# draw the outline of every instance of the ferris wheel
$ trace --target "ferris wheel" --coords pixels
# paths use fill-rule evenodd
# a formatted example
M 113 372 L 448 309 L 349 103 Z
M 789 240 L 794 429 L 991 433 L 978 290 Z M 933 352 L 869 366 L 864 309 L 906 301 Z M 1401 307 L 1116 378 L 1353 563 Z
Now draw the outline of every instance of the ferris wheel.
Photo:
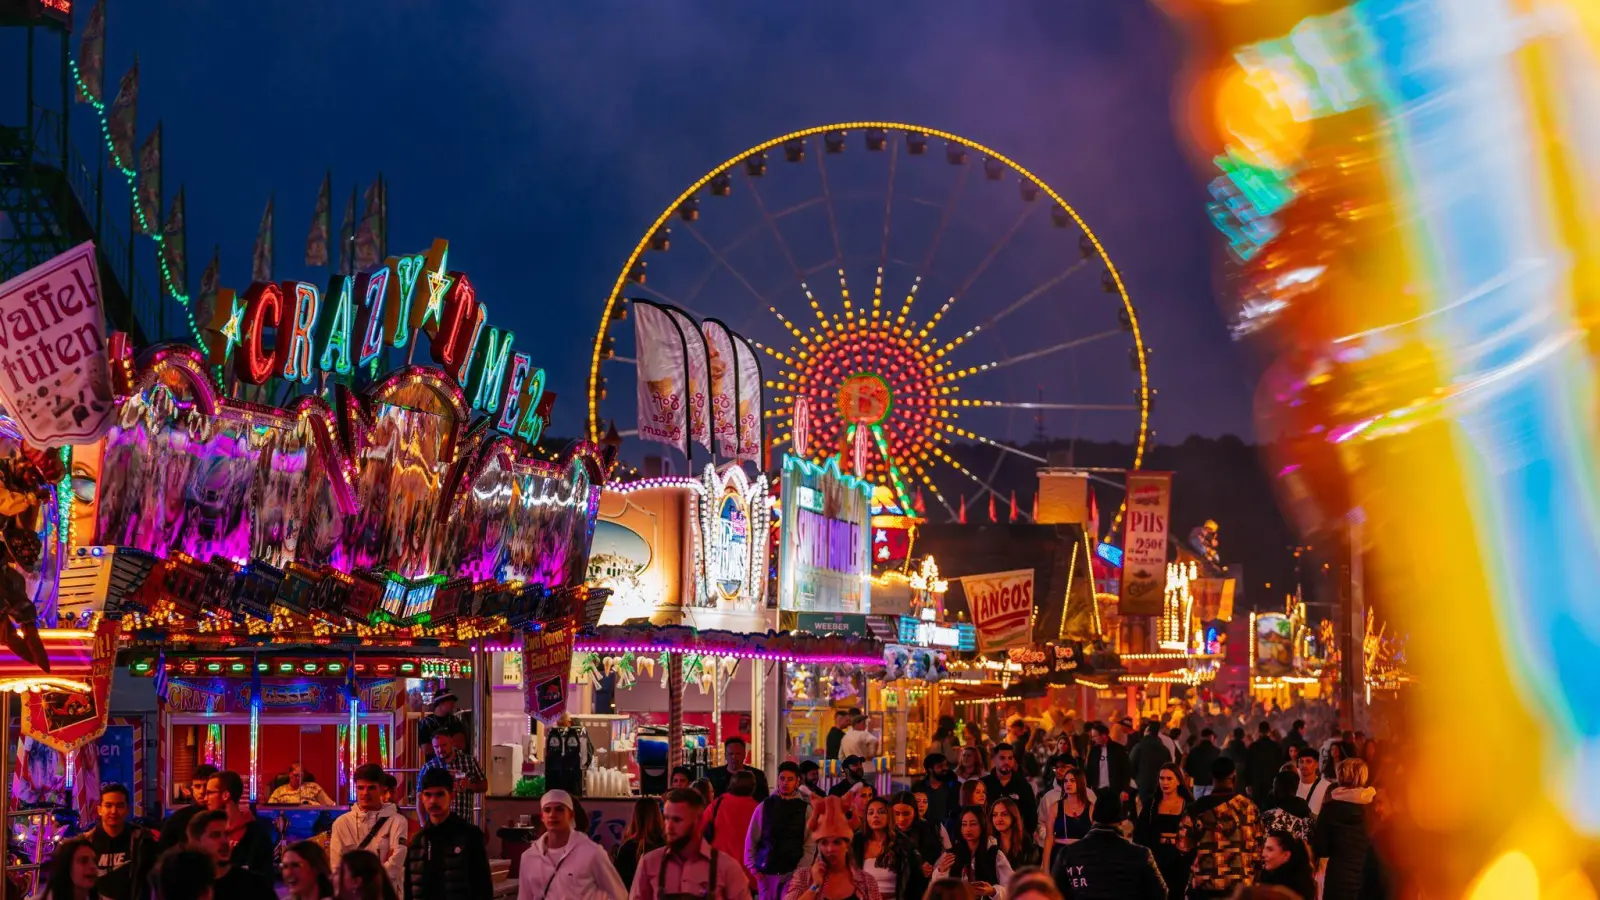
M 792 131 L 737 153 L 696 180 L 659 214 L 625 261 L 607 300 L 593 348 L 588 388 L 589 438 L 599 441 L 614 422 L 625 442 L 623 458 L 637 458 L 634 392 L 623 387 L 634 380 L 633 331 L 625 324 L 632 299 L 674 306 L 697 320 L 714 319 L 749 339 L 762 353 L 766 436 L 773 453 L 789 450 L 800 430 L 805 454 L 815 461 L 833 456 L 933 518 L 954 517 L 965 500 L 1004 499 L 994 483 L 1004 463 L 1047 464 L 1047 446 L 1083 440 L 1121 447 L 1115 468 L 1138 469 L 1146 453 L 1151 399 L 1146 348 L 1132 299 L 1101 241 L 1061 194 L 1016 161 L 979 142 L 939 129 L 893 122 L 846 122 Z

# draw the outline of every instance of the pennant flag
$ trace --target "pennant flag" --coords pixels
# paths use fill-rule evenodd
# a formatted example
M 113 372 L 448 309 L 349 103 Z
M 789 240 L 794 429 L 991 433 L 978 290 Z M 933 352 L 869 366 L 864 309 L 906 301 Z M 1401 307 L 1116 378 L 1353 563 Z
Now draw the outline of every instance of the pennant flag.
M 714 453 L 711 434 L 710 405 L 709 357 L 702 332 L 691 316 L 682 310 L 672 306 L 662 307 L 678 327 L 685 349 L 687 373 L 687 390 L 685 396 L 687 402 L 689 435 L 692 440 Z
M 154 679 L 154 689 L 159 708 L 164 708 L 167 704 L 169 693 L 169 677 L 166 671 L 164 649 L 158 649 L 158 658 L 155 665 Z
M 995 500 L 995 496 L 991 491 L 988 501 L 988 515 L 991 522 L 997 522 L 997 514 Z
M 738 366 L 737 386 L 738 390 L 737 406 L 739 446 L 735 458 L 750 461 L 763 468 L 763 455 L 766 447 L 763 437 L 764 424 L 762 375 L 759 357 L 753 345 L 747 338 L 735 333 L 733 337 L 734 351 Z M 809 421 L 803 421 L 797 408 L 795 420 L 796 455 L 804 456 L 809 438 Z
M 737 406 L 739 390 L 737 361 L 731 332 L 724 323 L 716 319 L 706 319 L 701 326 L 709 358 L 709 372 L 711 392 L 711 414 L 717 453 L 730 458 L 737 457 L 739 446 Z
M 162 127 L 160 121 L 139 150 L 139 178 L 137 196 L 140 214 L 136 223 L 143 234 L 155 234 L 160 226 L 162 193 L 161 176 L 161 157 Z
M 172 281 L 178 291 L 187 295 L 188 287 L 186 253 L 185 190 L 181 185 L 169 211 L 167 219 L 162 229 L 165 257 Z
M 632 300 L 636 347 L 638 380 L 637 384 L 638 434 L 641 439 L 659 442 L 678 449 L 687 455 L 689 451 L 687 381 L 688 369 L 685 339 L 673 316 L 661 305 L 642 300 Z
M 1099 523 L 1099 513 L 1094 489 L 1091 484 L 1088 488 L 1088 512 L 1087 517 L 1090 538 L 1098 542 L 1100 538 Z
M 194 317 L 197 323 L 206 323 L 211 321 L 215 307 L 220 283 L 220 247 L 215 247 L 213 257 L 202 274 L 199 287 L 193 306 Z
M 376 266 L 379 261 L 379 249 L 381 177 L 371 184 L 364 194 L 364 213 L 354 235 L 354 271 L 362 271 Z
M 958 522 L 961 524 L 967 524 L 967 515 L 965 498 L 963 494 L 960 500 L 958 518 Z
M 356 199 L 356 189 L 353 187 L 345 212 L 339 240 L 339 274 L 349 275 L 354 274 L 352 253 L 354 238 Z
M 918 516 L 926 516 L 926 509 L 923 494 L 919 485 L 916 490 L 914 498 L 913 509 Z
M 80 80 L 77 90 L 78 102 L 103 103 L 105 29 L 105 0 L 98 0 L 91 11 L 81 40 L 78 69 Z
M 331 233 L 331 171 L 327 173 L 318 194 L 306 244 L 305 257 L 305 265 L 315 267 L 329 265 L 329 240 Z
M 1010 499 L 1009 522 L 1016 523 L 1018 512 L 1017 507 L 1015 490 L 1013 489 L 1010 495 Z
M 135 137 L 138 93 L 138 62 L 136 57 L 134 65 L 122 78 L 108 117 L 108 128 L 111 140 L 115 166 L 126 169 L 133 161 L 133 145 Z
M 270 196 L 259 227 L 253 251 L 252 274 L 252 282 L 269 282 L 273 280 L 273 230 L 274 198 Z

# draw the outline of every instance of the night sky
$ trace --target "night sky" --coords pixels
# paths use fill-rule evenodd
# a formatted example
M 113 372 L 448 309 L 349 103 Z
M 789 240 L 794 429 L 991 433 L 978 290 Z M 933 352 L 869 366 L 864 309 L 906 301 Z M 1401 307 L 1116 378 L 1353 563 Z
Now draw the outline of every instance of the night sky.
M 731 3 L 448 4 L 412 2 L 238 4 L 195 0 L 157 4 L 110 2 L 106 99 L 137 52 L 141 61 L 140 138 L 163 119 L 167 194 L 187 184 L 192 285 L 215 243 L 222 245 L 224 285 L 245 287 L 256 226 L 269 194 L 276 191 L 278 278 L 313 276 L 299 264 L 315 194 L 326 169 L 334 174 L 335 228 L 350 188 L 382 172 L 389 183 L 391 252 L 422 249 L 433 236 L 450 238 L 452 267 L 470 272 L 496 323 L 512 328 L 560 396 L 553 433 L 577 433 L 590 345 L 602 304 L 621 263 L 661 208 L 702 172 L 743 148 L 794 128 L 863 117 L 910 121 L 970 135 L 1008 154 L 1057 187 L 1099 233 L 1127 282 L 1152 347 L 1158 440 L 1172 443 L 1191 433 L 1250 435 L 1251 365 L 1226 336 L 1212 289 L 1213 234 L 1204 215 L 1205 191 L 1173 136 L 1169 97 L 1180 46 L 1159 13 L 1135 1 L 737 4 Z M 91 4 L 79 3 L 79 29 Z

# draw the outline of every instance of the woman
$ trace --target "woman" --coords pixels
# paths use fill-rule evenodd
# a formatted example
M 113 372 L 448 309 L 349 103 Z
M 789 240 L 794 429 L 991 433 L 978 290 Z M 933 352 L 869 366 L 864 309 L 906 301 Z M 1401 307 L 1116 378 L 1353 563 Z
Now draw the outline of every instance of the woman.
M 911 846 L 916 847 L 921 886 L 926 890 L 929 881 L 933 879 L 933 863 L 944 851 L 944 844 L 939 839 L 939 826 L 925 817 L 927 797 L 902 791 L 889 800 L 889 811 L 894 813 L 894 827 L 911 839 Z
M 989 767 L 988 752 L 988 742 L 976 723 L 968 722 L 963 724 L 963 748 L 972 748 L 978 753 L 980 774 L 987 771 Z
M 710 780 L 702 778 L 692 784 L 692 788 L 701 794 L 707 807 L 711 805 L 714 799 L 714 786 Z
M 731 776 L 728 792 L 716 799 L 703 814 L 702 824 L 704 837 L 714 847 L 735 860 L 743 860 L 747 833 L 758 804 L 753 795 L 756 787 L 756 778 L 751 770 L 745 769 Z M 758 883 L 747 867 L 745 871 L 752 887 Z
M 1082 771 L 1074 767 L 1068 767 L 1063 772 L 1060 793 L 1053 791 L 1047 794 L 1045 800 L 1040 806 L 1040 841 L 1043 849 L 1042 866 L 1047 872 L 1056 873 L 1052 863 L 1066 846 L 1084 838 L 1092 826 L 1091 812 L 1093 800 Z
M 865 872 L 873 877 L 883 900 L 915 900 L 921 896 L 922 876 L 920 859 L 910 839 L 899 831 L 890 803 L 882 798 L 872 798 L 865 807 L 865 827 L 857 833 L 853 841 L 853 853 Z
M 962 784 L 959 793 L 959 804 L 944 824 L 942 829 L 941 842 L 944 848 L 949 849 L 957 843 L 960 829 L 960 817 L 963 810 L 968 807 L 987 808 L 988 802 L 986 781 L 974 780 Z
M 964 882 L 954 879 L 942 879 L 931 884 L 923 900 L 976 900 L 976 896 L 971 887 Z
M 376 854 L 370 851 L 358 849 L 344 852 L 341 857 L 340 868 L 338 873 L 339 887 L 338 900 L 398 900 L 398 894 Z
M 281 865 L 282 882 L 288 890 L 287 900 L 330 900 L 335 896 L 331 870 L 326 852 L 320 844 L 314 841 L 306 840 L 292 844 L 284 850 Z
M 937 753 L 943 755 L 947 761 L 953 761 L 958 758 L 961 747 L 956 731 L 956 723 L 954 717 L 949 715 L 944 715 L 939 718 L 936 730 L 931 738 L 928 753 Z
M 952 771 L 957 782 L 963 784 L 973 780 L 981 779 L 985 774 L 981 750 L 977 747 L 967 746 L 961 749 L 958 758 L 958 763 Z
M 1051 876 L 1038 868 L 1018 869 L 1007 885 L 1007 894 L 1010 900 L 1063 900 L 1063 896 Z
M 1264 885 L 1280 886 L 1296 892 L 1303 898 L 1316 898 L 1316 883 L 1306 845 L 1301 839 L 1285 831 L 1272 830 L 1268 832 L 1261 852 L 1262 870 L 1259 882 Z
M 1371 840 L 1368 822 L 1368 811 L 1376 792 L 1366 785 L 1368 775 L 1367 764 L 1359 758 L 1345 759 L 1340 765 L 1338 785 L 1323 804 L 1313 830 L 1313 845 L 1317 857 L 1326 861 L 1322 898 L 1326 900 L 1354 900 L 1359 897 L 1365 863 L 1371 846 Z
M 850 846 L 854 836 L 845 814 L 843 802 L 837 796 L 813 800 L 813 813 L 809 830 L 816 847 L 816 857 L 811 866 L 796 872 L 784 893 L 784 900 L 882 900 L 876 879 L 853 865 Z M 821 885 L 814 892 L 813 885 Z
M 96 896 L 93 888 L 100 877 L 97 861 L 98 857 L 89 840 L 85 838 L 75 838 L 58 844 L 51 859 L 49 872 L 42 891 L 36 894 L 33 900 L 93 900 Z
M 654 798 L 641 798 L 636 801 L 632 817 L 622 836 L 621 843 L 616 847 L 613 859 L 614 865 L 625 886 L 631 888 L 639 861 L 646 853 L 665 844 L 664 821 L 659 801 Z
M 1300 780 L 1298 775 L 1291 771 L 1282 771 L 1275 775 L 1272 795 L 1262 804 L 1261 817 L 1261 827 L 1264 832 L 1285 831 L 1301 841 L 1309 844 L 1312 838 L 1314 818 L 1307 800 L 1297 796 Z
M 1136 823 L 1133 837 L 1135 842 L 1150 849 L 1168 889 L 1170 900 L 1182 900 L 1186 893 L 1191 857 L 1180 849 L 1179 842 L 1187 807 L 1193 799 L 1177 765 L 1169 763 L 1161 767 L 1158 778 L 1158 796 L 1141 810 Z
M 968 882 L 978 896 L 1004 900 L 1004 886 L 1013 874 L 1011 864 L 991 839 L 987 817 L 982 807 L 968 806 L 961 811 L 959 839 L 951 849 L 942 855 L 935 867 L 935 878 L 955 877 Z
M 1025 834 L 1021 812 L 1015 800 L 1008 797 L 1000 797 L 989 807 L 990 825 L 998 847 L 1015 869 L 1034 866 L 1039 862 L 1037 842 Z

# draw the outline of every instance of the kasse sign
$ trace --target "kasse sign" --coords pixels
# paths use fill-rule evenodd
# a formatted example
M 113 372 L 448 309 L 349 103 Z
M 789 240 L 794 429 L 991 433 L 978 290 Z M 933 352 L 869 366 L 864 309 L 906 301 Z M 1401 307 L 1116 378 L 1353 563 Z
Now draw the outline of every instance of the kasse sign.
M 960 578 L 977 634 L 979 651 L 987 653 L 1029 644 L 1034 598 L 1034 569 L 1026 569 L 984 575 L 966 576 Z

